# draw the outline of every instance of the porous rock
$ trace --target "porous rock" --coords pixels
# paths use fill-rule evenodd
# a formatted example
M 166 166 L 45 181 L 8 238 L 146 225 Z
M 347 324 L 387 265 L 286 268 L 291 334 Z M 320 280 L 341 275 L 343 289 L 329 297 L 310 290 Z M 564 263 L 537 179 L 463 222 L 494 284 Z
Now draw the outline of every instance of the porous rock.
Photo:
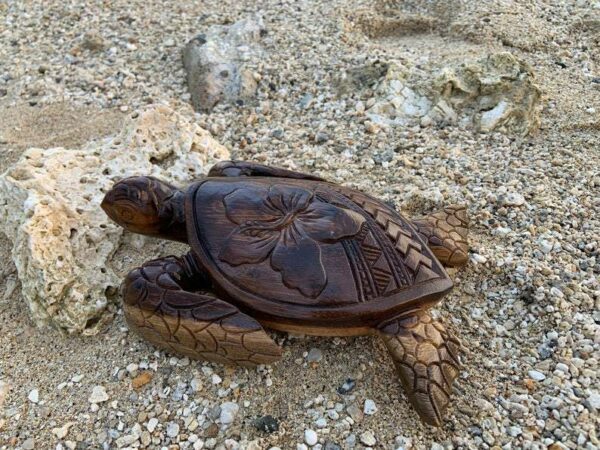
M 388 69 L 375 88 L 376 100 L 366 113 L 371 121 L 380 126 L 408 125 L 418 123 L 424 126 L 433 123 L 458 125 L 481 132 L 500 131 L 509 134 L 527 135 L 539 127 L 541 91 L 534 82 L 534 74 L 528 65 L 511 54 L 502 51 L 476 60 L 449 64 L 436 71 L 430 72 L 393 63 L 389 64 Z
M 202 175 L 214 162 L 229 156 L 227 149 L 216 142 L 207 131 L 190 122 L 165 105 L 147 107 L 129 117 L 122 132 L 117 136 L 98 143 L 91 143 L 81 149 L 52 148 L 48 149 L 32 148 L 24 152 L 21 158 L 0 177 L 0 229 L 13 243 L 12 254 L 22 286 L 22 292 L 37 325 L 51 324 L 70 333 L 95 334 L 110 317 L 110 303 L 116 300 L 120 280 L 107 263 L 119 245 L 123 230 L 109 219 L 99 207 L 104 194 L 120 178 L 139 174 L 152 175 L 172 182 L 182 184 Z
M 231 103 L 252 98 L 256 94 L 257 84 L 252 68 L 263 53 L 260 41 L 265 32 L 265 28 L 261 17 L 253 16 L 239 21 L 229 26 L 213 26 L 206 33 L 200 34 L 189 41 L 183 51 L 183 63 L 187 73 L 188 88 L 192 98 L 192 104 L 197 111 L 209 111 L 219 102 Z

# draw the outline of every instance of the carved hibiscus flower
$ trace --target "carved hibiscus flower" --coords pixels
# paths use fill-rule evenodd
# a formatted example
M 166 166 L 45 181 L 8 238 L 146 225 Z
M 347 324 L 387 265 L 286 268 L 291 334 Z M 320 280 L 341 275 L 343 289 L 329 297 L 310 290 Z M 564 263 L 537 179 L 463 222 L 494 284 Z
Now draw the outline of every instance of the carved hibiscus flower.
M 319 243 L 333 243 L 341 239 L 355 235 L 360 229 L 364 219 L 359 213 L 319 201 L 310 191 L 300 188 L 278 185 L 274 185 L 269 188 L 247 188 L 235 190 L 224 198 L 227 217 L 238 226 L 229 236 L 220 254 L 220 259 L 234 266 L 261 262 L 270 256 L 271 267 L 281 273 L 283 282 L 287 287 L 298 290 L 304 295 L 315 298 L 321 293 L 327 282 L 326 274 L 321 259 L 321 249 Z

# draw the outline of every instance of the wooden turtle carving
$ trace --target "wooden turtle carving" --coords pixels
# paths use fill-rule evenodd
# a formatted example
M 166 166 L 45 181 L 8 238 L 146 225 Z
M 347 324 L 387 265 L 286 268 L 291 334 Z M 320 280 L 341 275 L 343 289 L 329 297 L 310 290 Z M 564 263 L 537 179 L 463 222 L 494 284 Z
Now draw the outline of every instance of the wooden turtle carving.
M 262 328 L 322 336 L 379 335 L 388 349 L 409 399 L 425 423 L 440 426 L 451 395 L 451 386 L 459 371 L 459 341 L 426 311 L 453 287 L 444 267 L 467 263 L 467 220 L 465 207 L 452 206 L 419 220 L 409 221 L 388 205 L 362 192 L 332 184 L 318 177 L 252 163 L 227 161 L 215 165 L 206 177 L 182 190 L 152 177 L 131 177 L 118 182 L 106 195 L 101 206 L 110 218 L 129 231 L 188 243 L 192 249 L 185 256 L 156 259 L 130 272 L 122 284 L 125 316 L 131 328 L 156 345 L 198 359 L 249 366 L 272 363 L 280 358 L 283 351 Z

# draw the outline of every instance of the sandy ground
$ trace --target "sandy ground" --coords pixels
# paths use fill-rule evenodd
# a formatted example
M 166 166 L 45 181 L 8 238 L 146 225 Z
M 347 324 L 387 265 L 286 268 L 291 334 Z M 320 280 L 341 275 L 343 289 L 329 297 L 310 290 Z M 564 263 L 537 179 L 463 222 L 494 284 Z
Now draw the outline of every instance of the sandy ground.
M 285 350 L 281 363 L 254 371 L 199 363 L 160 352 L 128 332 L 121 314 L 100 334 L 92 337 L 66 336 L 55 330 L 33 327 L 10 258 L 11 242 L 0 237 L 0 325 L 0 448 L 113 448 L 129 446 L 155 448 L 298 448 L 307 429 L 316 430 L 321 448 L 365 448 L 364 433 L 370 431 L 376 438 L 375 448 L 599 448 L 599 265 L 600 151 L 599 4 L 587 1 L 493 1 L 480 3 L 433 2 L 257 1 L 160 2 L 116 1 L 69 5 L 59 2 L 0 2 L 0 170 L 4 170 L 28 147 L 77 146 L 119 131 L 124 113 L 152 102 L 166 102 L 199 122 L 231 149 L 233 156 L 313 172 L 389 200 L 411 216 L 448 202 L 468 203 L 473 222 L 471 263 L 464 269 L 450 271 L 457 285 L 437 310 L 465 344 L 464 369 L 443 429 L 422 426 L 403 395 L 383 345 L 373 338 L 309 338 L 272 333 Z M 372 96 L 368 89 L 339 99 L 333 87 L 340 71 L 377 59 L 403 61 L 433 70 L 445 61 L 484 55 L 496 51 L 508 51 L 530 63 L 544 94 L 541 129 L 527 138 L 473 132 L 453 127 L 401 127 L 368 134 L 353 105 Z M 185 42 L 209 25 L 233 22 L 261 9 L 268 29 L 265 60 L 254 62 L 262 77 L 257 104 L 218 107 L 212 114 L 193 115 L 179 53 Z M 184 246 L 148 240 L 141 253 L 125 241 L 112 263 L 121 275 L 150 257 L 184 252 Z M 235 401 L 240 410 L 231 426 L 221 427 L 219 405 Z M 101 52 L 81 49 L 84 32 L 100 34 L 106 47 Z M 254 420 L 267 414 L 278 419 L 279 431 L 269 434 L 255 428 Z M 96 410 L 88 400 L 95 385 L 105 387 L 109 399 Z M 349 414 L 354 404 L 360 411 L 368 398 L 377 404 L 375 415 Z M 516 207 L 503 204 L 505 193 L 522 193 L 526 204 Z M 430 17 L 435 27 L 406 26 L 405 16 L 414 25 L 416 15 Z M 148 369 L 152 381 L 136 391 L 131 381 Z M 317 363 L 307 363 L 306 351 L 319 348 L 324 357 Z M 347 396 L 336 392 L 348 377 L 357 385 Z M 318 146 L 312 138 L 323 129 L 330 138 Z M 297 105 L 308 93 L 315 99 L 307 109 Z M 148 432 L 150 419 L 158 418 L 158 425 Z

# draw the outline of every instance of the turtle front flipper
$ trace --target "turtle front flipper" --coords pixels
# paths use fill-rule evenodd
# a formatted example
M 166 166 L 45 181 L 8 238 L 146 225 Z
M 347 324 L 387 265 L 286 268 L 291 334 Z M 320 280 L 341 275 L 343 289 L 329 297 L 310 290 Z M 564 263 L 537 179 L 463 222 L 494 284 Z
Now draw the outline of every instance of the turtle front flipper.
M 413 224 L 417 229 L 423 239 L 429 246 L 440 262 L 447 266 L 460 266 L 465 264 L 468 259 L 468 218 L 465 206 L 451 205 L 438 212 L 429 215 L 417 220 L 413 220 Z
M 193 257 L 189 254 L 181 258 L 172 256 L 150 261 L 129 273 L 122 286 L 125 316 L 129 326 L 144 338 L 162 348 L 194 358 L 227 364 L 235 364 L 248 367 L 264 364 L 269 364 L 279 359 L 281 355 L 281 349 L 267 334 L 257 321 L 241 312 L 234 306 L 215 297 L 194 292 L 207 286 L 208 280 L 197 266 Z
M 208 177 L 240 177 L 244 176 L 255 177 L 273 177 L 310 180 L 319 181 L 327 181 L 322 178 L 312 175 L 264 165 L 256 163 L 241 161 L 221 161 L 213 166 L 208 173 Z
M 459 373 L 460 362 L 459 355 L 461 344 L 453 335 L 448 332 L 440 322 L 433 320 L 425 311 L 411 316 L 398 318 L 384 322 L 378 329 L 379 333 L 392 357 L 400 379 L 410 402 L 424 422 L 433 426 L 441 426 L 445 411 L 449 403 L 453 383 Z

